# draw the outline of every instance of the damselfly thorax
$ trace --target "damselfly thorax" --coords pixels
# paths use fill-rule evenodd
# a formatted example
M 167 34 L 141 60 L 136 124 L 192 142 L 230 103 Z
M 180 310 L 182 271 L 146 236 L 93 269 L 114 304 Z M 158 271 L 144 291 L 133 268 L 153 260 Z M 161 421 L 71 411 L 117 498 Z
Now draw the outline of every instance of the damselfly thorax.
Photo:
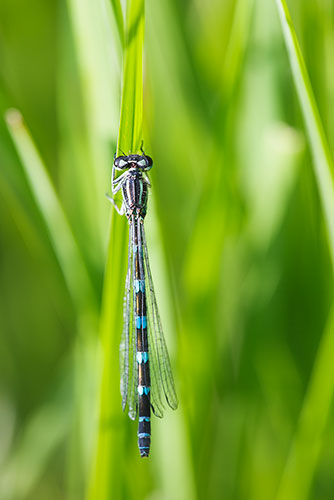
M 143 173 L 136 168 L 131 168 L 127 173 L 122 188 L 123 201 L 125 208 L 125 213 L 129 221 L 133 215 L 137 218 L 141 218 L 144 219 L 147 211 L 148 189 L 148 184 L 147 180 L 143 178 Z

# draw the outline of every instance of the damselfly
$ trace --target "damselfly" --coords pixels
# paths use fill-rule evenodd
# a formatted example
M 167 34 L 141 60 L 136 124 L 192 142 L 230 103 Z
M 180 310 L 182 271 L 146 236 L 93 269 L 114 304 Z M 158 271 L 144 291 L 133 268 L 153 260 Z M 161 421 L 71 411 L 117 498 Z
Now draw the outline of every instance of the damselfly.
M 126 278 L 124 301 L 124 323 L 120 349 L 121 390 L 123 411 L 128 406 L 128 416 L 134 420 L 139 415 L 138 438 L 138 444 L 141 457 L 149 456 L 151 437 L 151 409 L 156 416 L 163 417 L 164 407 L 164 398 L 171 409 L 176 409 L 178 404 L 168 353 L 163 333 L 154 290 L 143 223 L 147 210 L 148 190 L 150 182 L 146 172 L 152 168 L 153 160 L 142 151 L 143 155 L 135 154 L 118 156 L 114 161 L 112 172 L 112 195 L 121 190 L 123 199 L 120 209 L 114 199 L 108 196 L 118 213 L 127 217 L 129 225 L 128 266 Z M 125 171 L 116 178 L 116 170 Z

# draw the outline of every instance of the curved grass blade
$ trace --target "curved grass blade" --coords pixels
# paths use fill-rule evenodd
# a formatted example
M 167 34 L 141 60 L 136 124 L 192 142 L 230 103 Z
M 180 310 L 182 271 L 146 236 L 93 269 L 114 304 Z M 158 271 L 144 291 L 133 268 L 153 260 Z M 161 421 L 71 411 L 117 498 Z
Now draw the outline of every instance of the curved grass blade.
M 96 324 L 98 312 L 97 298 L 82 256 L 63 208 L 53 186 L 50 178 L 30 135 L 23 122 L 21 114 L 16 110 L 9 110 L 6 115 L 7 122 L 9 130 L 19 155 L 34 197 L 41 216 L 45 223 L 55 253 L 71 296 L 77 316 L 77 328 L 78 334 L 75 346 L 75 386 L 76 390 L 74 396 L 75 423 L 73 427 L 77 431 L 72 433 L 72 438 L 69 447 L 70 455 L 83 457 L 85 436 L 78 434 L 77 429 L 82 428 L 85 418 L 84 403 L 90 404 L 90 396 L 87 390 L 88 385 L 84 379 L 85 355 L 91 350 L 92 332 L 96 330 Z M 76 461 L 72 469 L 71 482 L 77 484 L 82 483 L 82 478 Z M 55 447 L 57 443 L 53 441 Z
M 44 219 L 52 244 L 74 303 L 79 312 L 90 311 L 96 314 L 97 310 L 97 300 L 83 259 L 72 232 L 71 228 L 47 171 L 41 159 L 19 111 L 11 109 L 7 112 L 6 117 L 8 128 L 19 155 L 34 197 L 42 218 Z
M 334 378 L 332 364 L 334 316 L 332 308 L 314 365 L 313 371 L 302 409 L 298 426 L 292 444 L 278 492 L 277 500 L 300 500 L 308 498 L 312 480 L 315 472 L 322 444 L 321 438 L 325 430 L 328 418 L 330 406 L 333 400 Z M 328 235 L 331 261 L 334 271 L 334 195 L 333 162 L 325 135 L 307 71 L 291 18 L 285 0 L 276 0 L 281 24 L 293 76 L 304 119 L 313 159 L 315 176 L 317 182 Z
M 282 29 L 297 93 L 304 119 L 309 141 L 314 164 L 314 171 L 317 182 L 328 234 L 332 266 L 334 271 L 334 188 L 333 172 L 334 172 L 333 162 L 318 110 L 307 71 L 290 14 L 285 0 L 276 0 L 278 10 Z

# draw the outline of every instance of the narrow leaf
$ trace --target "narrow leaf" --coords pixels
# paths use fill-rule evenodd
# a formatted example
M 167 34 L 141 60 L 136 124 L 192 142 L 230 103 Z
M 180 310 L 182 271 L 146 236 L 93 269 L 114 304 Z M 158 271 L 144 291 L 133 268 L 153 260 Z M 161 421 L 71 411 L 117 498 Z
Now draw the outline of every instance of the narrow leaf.
M 122 44 L 123 47 L 124 45 L 124 22 L 122 8 L 120 1 L 121 0 L 111 0 L 111 4 L 116 22 L 119 34 L 120 39 Z
M 314 169 L 325 219 L 329 240 L 331 259 L 334 271 L 334 199 L 333 162 L 325 135 L 307 71 L 290 14 L 285 0 L 276 0 L 281 24 L 298 98 L 300 103 L 310 144 L 314 165 Z
M 8 128 L 19 155 L 34 197 L 42 218 L 44 219 L 52 244 L 74 303 L 79 311 L 86 311 L 96 304 L 96 297 L 84 262 L 72 232 L 71 228 L 55 190 L 46 168 L 41 159 L 19 111 L 13 109 L 6 112 L 6 117 Z
M 125 418 L 122 413 L 119 386 L 119 344 L 123 321 L 122 312 L 123 296 L 127 257 L 126 239 L 127 235 L 127 226 L 125 217 L 120 217 L 112 207 L 112 212 L 109 243 L 102 303 L 101 323 L 100 327 L 102 344 L 102 375 L 100 397 L 100 417 L 98 426 L 97 449 L 88 495 L 91 500 L 106 500 L 112 498 L 116 500 L 122 496 L 120 476 L 121 472 L 120 466 L 124 452 L 124 432 Z M 126 153 L 138 151 L 141 143 L 143 111 L 143 67 L 144 0 L 130 0 L 128 7 L 121 108 L 121 113 L 117 153 L 122 150 Z
M 303 405 L 297 430 L 293 441 L 280 485 L 277 500 L 303 500 L 309 498 L 309 492 L 314 474 L 323 444 L 323 438 L 327 423 L 333 398 L 334 376 L 333 354 L 334 350 L 334 309 L 332 309 L 319 349 L 314 366 L 307 393 Z

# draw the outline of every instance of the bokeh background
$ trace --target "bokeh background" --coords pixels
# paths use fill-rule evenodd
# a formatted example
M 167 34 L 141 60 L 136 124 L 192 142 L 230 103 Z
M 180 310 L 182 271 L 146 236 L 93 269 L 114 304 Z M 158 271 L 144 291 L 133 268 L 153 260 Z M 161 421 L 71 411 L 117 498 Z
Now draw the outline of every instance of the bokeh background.
M 151 459 L 140 460 L 136 442 L 136 426 L 124 414 L 118 423 L 124 436 L 124 448 L 110 450 L 117 460 L 119 483 L 112 498 L 186 500 L 197 499 L 303 499 L 328 500 L 334 497 L 333 345 L 324 343 L 333 332 L 333 277 L 324 220 L 309 147 L 274 0 L 146 0 L 143 143 L 155 162 L 147 228 L 153 272 L 180 402 L 179 409 L 154 422 Z M 92 463 L 100 364 L 98 326 L 111 209 L 103 194 L 110 189 L 111 160 L 116 147 L 121 93 L 122 49 L 111 7 L 106 0 L 30 0 L 1 0 L 0 7 L 0 492 L 1 500 L 85 499 Z M 4 119 L 7 108 L 19 109 L 66 213 L 92 288 L 90 304 L 74 300 L 54 239 L 32 189 Z M 289 0 L 288 4 L 306 63 L 330 149 L 334 151 L 334 0 Z M 119 403 L 119 379 L 110 387 Z M 58 246 L 66 245 L 59 230 Z

